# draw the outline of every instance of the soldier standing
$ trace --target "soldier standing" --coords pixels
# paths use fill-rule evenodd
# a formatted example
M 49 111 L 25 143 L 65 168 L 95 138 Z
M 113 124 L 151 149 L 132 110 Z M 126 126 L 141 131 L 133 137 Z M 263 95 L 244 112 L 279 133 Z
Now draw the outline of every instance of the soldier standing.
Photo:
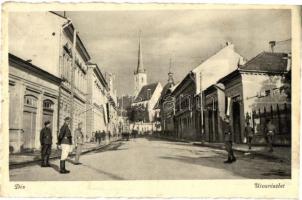
M 268 120 L 268 123 L 266 127 L 267 134 L 267 138 L 269 150 L 269 152 L 273 152 L 273 140 L 276 130 L 276 128 L 274 124 L 273 124 L 271 120 Z
M 225 146 L 226 150 L 228 153 L 228 159 L 223 163 L 231 163 L 236 161 L 236 159 L 233 152 L 232 145 L 232 134 L 231 127 L 229 123 L 229 119 L 227 116 L 225 119 L 225 127 L 224 132 L 225 136 L 224 140 L 225 138 Z
M 254 133 L 253 129 L 250 125 L 248 121 L 247 124 L 245 128 L 245 135 L 247 139 L 247 142 L 248 144 L 250 150 L 252 146 L 252 141 Z
M 49 157 L 51 153 L 52 137 L 52 135 L 50 127 L 50 121 L 46 121 L 44 124 L 45 127 L 41 130 L 40 134 L 41 152 L 41 158 L 42 162 L 41 163 L 41 167 L 50 167 L 49 161 Z
M 66 170 L 65 166 L 65 162 L 71 149 L 72 141 L 72 137 L 71 132 L 69 127 L 70 125 L 70 117 L 67 117 L 63 120 L 65 121 L 63 125 L 60 130 L 60 132 L 58 138 L 58 145 L 61 146 L 61 150 L 60 169 L 60 173 L 65 174 L 71 172 L 68 170 Z
M 75 164 L 77 165 L 82 164 L 79 161 L 80 156 L 82 149 L 82 147 L 84 143 L 84 136 L 82 132 L 82 123 L 81 121 L 78 125 L 78 127 L 75 132 L 75 143 L 76 149 Z

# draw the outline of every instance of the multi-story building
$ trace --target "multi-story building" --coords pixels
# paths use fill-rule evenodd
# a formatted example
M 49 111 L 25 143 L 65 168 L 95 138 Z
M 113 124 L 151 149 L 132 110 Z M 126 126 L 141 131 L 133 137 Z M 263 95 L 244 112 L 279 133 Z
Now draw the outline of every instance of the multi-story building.
M 244 58 L 237 53 L 234 48 L 234 45 L 228 42 L 227 42 L 225 47 L 221 49 L 187 74 L 185 78 L 179 83 L 173 91 L 171 95 L 175 98 L 175 126 L 178 137 L 182 138 L 193 139 L 208 138 L 208 132 L 204 130 L 205 126 L 204 121 L 204 96 L 203 91 L 207 88 L 229 73 L 237 69 L 238 65 L 242 64 L 245 62 Z
M 51 12 L 19 12 L 9 14 L 9 33 L 10 73 L 9 71 L 10 83 L 10 144 L 12 152 L 17 152 L 23 149 L 39 149 L 39 133 L 45 120 L 50 120 L 52 124 L 53 140 L 56 141 L 58 131 L 64 120 L 63 119 L 71 114 L 71 102 L 74 102 L 73 111 L 74 115 L 73 122 L 73 128 L 79 121 L 83 122 L 83 132 L 86 132 L 86 92 L 87 94 L 86 81 L 87 67 L 85 63 L 91 59 L 78 34 L 74 35 L 75 29 L 71 21 L 63 17 Z M 71 97 L 72 90 L 71 86 L 73 82 L 73 89 L 74 98 Z M 74 62 L 74 70 L 71 69 Z
M 88 135 L 87 139 L 90 141 L 94 136 L 96 131 L 107 131 L 108 120 L 107 117 L 107 104 L 108 102 L 107 95 L 109 88 L 105 78 L 97 64 L 89 64 L 88 68 L 87 79 L 87 99 L 88 103 L 86 123 L 87 123 L 87 135 Z

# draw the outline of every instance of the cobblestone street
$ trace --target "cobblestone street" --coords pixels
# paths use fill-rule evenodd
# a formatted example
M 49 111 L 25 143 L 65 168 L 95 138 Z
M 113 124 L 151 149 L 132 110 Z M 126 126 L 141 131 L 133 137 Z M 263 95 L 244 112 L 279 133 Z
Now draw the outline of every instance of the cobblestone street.
M 128 141 L 118 141 L 114 142 L 106 148 L 91 152 L 82 156 L 81 159 L 82 165 L 74 165 L 71 159 L 67 164 L 67 168 L 72 172 L 69 174 L 59 174 L 59 160 L 55 159 L 51 161 L 52 168 L 40 168 L 39 163 L 23 166 L 19 166 L 10 170 L 10 179 L 13 181 L 55 181 L 60 180 L 69 181 L 73 180 L 77 181 L 126 180 L 157 180 L 212 179 L 234 179 L 253 178 L 258 179 L 262 178 L 266 179 L 279 178 L 290 178 L 290 164 L 271 159 L 265 159 L 237 153 L 237 161 L 232 164 L 224 164 L 223 162 L 226 158 L 226 151 L 206 147 L 194 146 L 188 143 L 170 141 L 153 138 L 139 138 Z

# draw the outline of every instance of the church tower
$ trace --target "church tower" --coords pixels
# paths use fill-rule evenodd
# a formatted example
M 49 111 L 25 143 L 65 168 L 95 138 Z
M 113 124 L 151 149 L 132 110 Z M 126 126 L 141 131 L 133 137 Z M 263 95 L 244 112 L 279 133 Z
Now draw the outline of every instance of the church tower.
M 173 74 L 171 70 L 172 65 L 171 64 L 171 57 L 170 60 L 169 68 L 168 77 L 168 85 L 169 83 L 171 87 L 175 85 L 173 77 Z
M 143 86 L 147 85 L 147 76 L 145 68 L 144 70 L 142 54 L 141 37 L 141 33 L 140 31 L 139 38 L 138 55 L 138 61 L 137 68 L 134 73 L 134 87 L 135 85 L 134 92 L 134 96 L 137 96 L 139 92 Z

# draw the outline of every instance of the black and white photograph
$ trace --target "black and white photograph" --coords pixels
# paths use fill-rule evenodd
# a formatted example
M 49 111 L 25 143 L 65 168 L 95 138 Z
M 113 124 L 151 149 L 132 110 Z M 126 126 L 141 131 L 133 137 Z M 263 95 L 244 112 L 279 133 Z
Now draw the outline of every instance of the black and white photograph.
M 273 180 L 292 180 L 293 139 L 292 116 L 292 71 L 294 67 L 293 40 L 293 7 L 268 8 L 256 7 L 252 9 L 236 7 L 214 8 L 191 7 L 140 9 L 139 5 L 128 9 L 72 10 L 53 9 L 38 11 L 27 9 L 7 12 L 8 78 L 9 118 L 8 125 L 9 181 L 17 182 L 64 181 L 112 181 L 185 180 L 272 180 L 271 188 L 281 188 L 285 186 Z M 256 182 L 253 188 L 269 187 Z

